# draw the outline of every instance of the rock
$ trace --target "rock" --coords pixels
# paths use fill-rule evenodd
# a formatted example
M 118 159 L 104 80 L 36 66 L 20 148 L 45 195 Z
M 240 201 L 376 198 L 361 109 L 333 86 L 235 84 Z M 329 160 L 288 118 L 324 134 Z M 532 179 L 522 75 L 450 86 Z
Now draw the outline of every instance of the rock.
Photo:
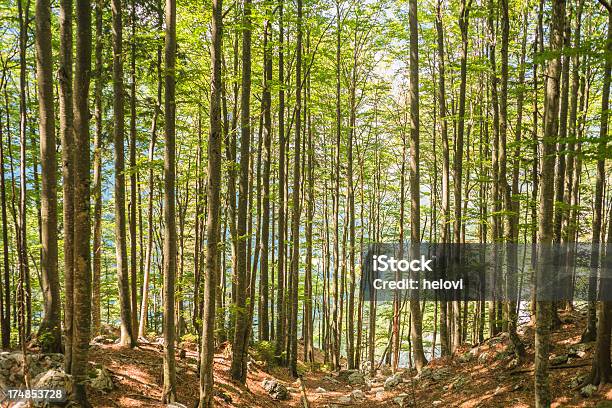
M 384 398 L 385 392 L 383 391 L 380 391 L 376 392 L 375 396 L 377 399 L 381 399 Z
M 112 391 L 114 387 L 113 381 L 111 376 L 109 372 L 103 367 L 95 368 L 95 376 L 90 381 L 90 385 L 94 388 L 101 391 L 105 392 Z
M 442 405 L 442 401 L 440 400 L 436 400 L 432 402 L 432 406 L 437 406 Z
M 474 355 L 470 352 L 467 352 L 463 354 L 458 358 L 459 362 L 464 363 L 470 362 L 472 360 L 473 356 Z
M 355 400 L 357 400 L 357 401 L 365 399 L 365 395 L 364 392 L 358 389 L 356 390 L 355 390 L 351 393 L 351 397 Z
M 583 397 L 588 398 L 592 396 L 595 392 L 597 389 L 597 387 L 596 386 L 592 384 L 588 384 L 580 389 L 580 393 Z
M 353 400 L 351 396 L 349 395 L 347 396 L 342 396 L 339 398 L 338 398 L 337 402 L 341 404 L 352 404 L 353 402 Z
M 287 387 L 287 391 L 290 393 L 299 393 L 300 391 L 301 390 L 295 387 Z
M 478 362 L 482 364 L 486 363 L 489 358 L 489 353 L 487 352 L 482 352 L 478 357 Z
M 384 387 L 380 386 L 381 387 L 375 387 L 371 388 L 371 390 L 370 391 L 375 394 L 379 392 L 380 392 L 384 391 Z
M 98 335 L 92 339 L 92 344 L 102 344 L 102 345 L 106 344 L 110 344 L 114 343 L 115 339 L 108 337 L 104 335 Z
M 325 388 L 319 387 L 314 391 L 317 393 L 325 393 L 328 391 L 324 389 Z
M 362 372 L 356 371 L 349 375 L 348 379 L 348 383 L 352 386 L 362 385 L 365 384 L 365 378 Z
M 343 381 L 348 381 L 350 376 L 355 373 L 358 373 L 359 371 L 355 369 L 343 369 L 339 371 L 337 376 L 338 380 Z
M 408 407 L 410 404 L 410 399 L 408 394 L 399 394 L 397 397 L 393 398 L 393 401 L 401 407 L 399 408 Z
M 338 384 L 339 382 L 338 380 L 328 375 L 327 375 L 323 377 L 322 376 L 322 380 L 328 382 L 335 383 L 333 384 Z
M 561 365 L 567 363 L 569 356 L 566 354 L 562 355 L 556 356 L 549 358 L 549 360 L 551 365 L 554 366 Z
M 401 377 L 398 373 L 387 378 L 384 383 L 384 390 L 387 391 L 397 387 L 402 381 Z
M 287 388 L 274 379 L 269 379 L 267 378 L 262 381 L 262 386 L 274 400 L 284 400 L 288 399 L 289 395 Z

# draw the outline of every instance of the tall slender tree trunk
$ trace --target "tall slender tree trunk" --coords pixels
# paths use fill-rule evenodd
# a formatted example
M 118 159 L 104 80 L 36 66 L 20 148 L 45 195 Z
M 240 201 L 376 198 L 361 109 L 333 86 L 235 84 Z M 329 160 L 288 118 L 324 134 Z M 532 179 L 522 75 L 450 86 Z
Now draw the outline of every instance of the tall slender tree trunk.
M 292 280 L 290 306 L 291 304 L 291 320 L 289 333 L 291 348 L 290 346 L 289 367 L 290 371 L 294 377 L 298 378 L 297 363 L 298 352 L 297 348 L 298 304 L 299 300 L 298 296 L 299 276 L 300 250 L 300 181 L 301 159 L 301 141 L 302 117 L 301 109 L 302 99 L 302 41 L 303 37 L 302 28 L 302 0 L 297 0 L 297 28 L 296 51 L 296 74 L 295 78 L 296 84 L 295 129 L 294 146 L 294 157 L 292 199 L 292 214 L 291 231 L 292 245 L 291 270 Z
M 9 246 L 7 209 L 6 184 L 4 170 L 5 159 L 4 144 L 4 139 L 2 135 L 3 126 L 0 123 L 0 196 L 1 204 L 2 226 L 3 258 L 3 268 L 2 281 L 4 293 L 3 298 L 3 305 L 1 328 L 2 349 L 5 350 L 10 347 L 11 327 L 11 292 L 10 277 L 11 273 L 10 269 Z M 7 119 L 9 113 L 7 109 Z M 6 138 L 10 138 L 9 133 Z
M 247 299 L 248 261 L 250 254 L 247 250 L 247 242 L 250 238 L 247 233 L 247 212 L 249 207 L 248 200 L 249 196 L 250 144 L 251 135 L 250 118 L 251 66 L 251 10 L 252 4 L 251 0 L 243 0 L 242 32 L 242 84 L 240 124 L 241 128 L 240 149 L 240 171 L 237 228 L 238 239 L 237 248 L 237 258 L 236 271 L 237 275 L 235 304 L 236 310 L 235 325 L 232 354 L 231 375 L 233 379 L 242 383 L 246 382 L 246 363 L 248 323 L 248 314 L 246 304 Z
M 211 86 L 210 129 L 208 144 L 207 221 L 206 231 L 207 237 L 206 268 L 204 286 L 204 305 L 202 317 L 202 340 L 200 360 L 200 393 L 199 408 L 205 408 L 214 407 L 214 397 L 213 386 L 215 314 L 217 282 L 220 272 L 220 265 L 218 257 L 218 244 L 220 233 L 220 225 L 219 221 L 221 204 L 220 200 L 222 152 L 221 91 L 222 86 L 221 67 L 222 27 L 222 0 L 214 0 L 212 4 L 212 13 L 213 17 L 211 30 L 212 36 L 211 59 L 212 63 Z
M 548 361 L 550 345 L 550 328 L 552 312 L 552 304 L 545 291 L 546 286 L 544 265 L 549 265 L 551 254 L 551 245 L 553 241 L 553 216 L 555 152 L 559 121 L 558 115 L 559 107 L 560 88 L 559 84 L 561 69 L 560 53 L 563 43 L 565 8 L 565 0 L 553 0 L 552 9 L 550 44 L 549 50 L 554 53 L 558 53 L 548 63 L 546 75 L 544 129 L 544 136 L 542 142 L 542 161 L 541 170 L 542 178 L 540 200 L 540 210 L 538 230 L 538 262 L 536 271 L 538 295 L 542 297 L 537 299 L 536 310 L 535 357 L 535 398 L 536 408 L 549 407 L 551 402 L 550 388 L 548 377 Z
M 264 67 L 263 90 L 262 100 L 263 110 L 263 167 L 262 182 L 263 186 L 262 209 L 261 241 L 260 282 L 259 323 L 259 330 L 260 340 L 270 340 L 270 326 L 268 317 L 269 311 L 269 288 L 268 284 L 269 278 L 268 272 L 269 268 L 269 246 L 270 242 L 269 238 L 270 218 L 270 182 L 271 138 L 272 129 L 271 110 L 272 58 L 272 45 L 269 38 L 271 34 L 271 15 L 267 15 L 264 25 L 264 36 L 263 43 L 264 59 L 263 63 Z M 266 13 L 271 13 L 271 10 L 267 10 Z
M 19 211 L 18 230 L 17 234 L 20 284 L 18 303 L 20 307 L 19 314 L 22 320 L 20 327 L 22 344 L 30 336 L 31 318 L 29 311 L 31 310 L 30 289 L 30 277 L 27 242 L 27 180 L 26 171 L 27 163 L 26 159 L 27 141 L 27 101 L 26 97 L 27 79 L 26 71 L 27 67 L 26 52 L 28 38 L 29 14 L 30 1 L 26 0 L 26 6 L 24 11 L 23 0 L 18 0 L 18 9 L 20 26 L 19 35 L 19 100 L 20 122 L 19 126 L 20 140 L 20 168 Z
M 125 169 L 124 146 L 124 98 L 123 73 L 123 43 L 122 0 L 111 0 L 111 5 L 113 25 L 113 83 L 114 97 L 113 104 L 114 126 L 113 132 L 115 156 L 115 226 L 116 266 L 118 278 L 121 324 L 121 337 L 120 342 L 121 346 L 133 347 L 135 343 L 132 326 L 129 279 L 127 259 L 125 205 Z
M 176 178 L 176 130 L 175 126 L 176 110 L 175 85 L 176 81 L 175 65 L 176 59 L 176 0 L 166 0 L 165 9 L 165 65 L 164 76 L 165 82 L 164 109 L 165 140 L 164 161 L 164 201 L 163 216 L 165 225 L 163 255 L 163 266 L 164 284 L 163 288 L 164 314 L 164 342 L 165 350 L 164 354 L 163 375 L 164 381 L 162 395 L 162 402 L 169 403 L 176 401 L 175 338 L 175 283 L 177 250 L 176 249 L 176 194 L 175 190 Z
M 148 158 L 149 163 L 148 176 L 149 195 L 148 199 L 147 220 L 147 245 L 144 275 L 143 277 L 139 327 L 138 330 L 138 337 L 143 339 L 146 335 L 148 312 L 149 282 L 152 275 L 153 253 L 153 227 L 153 212 L 154 192 L 155 188 L 154 181 L 153 163 L 155 151 L 155 145 L 157 140 L 158 122 L 161 111 L 162 95 L 162 72 L 161 68 L 162 56 L 162 48 L 160 43 L 157 48 L 156 70 L 157 74 L 157 98 L 151 126 L 151 137 L 149 145 Z M 163 14 L 160 6 L 159 17 L 159 30 L 163 25 Z
M 56 176 L 57 170 L 55 132 L 55 121 L 53 101 L 53 66 L 51 42 L 51 8 L 48 0 L 36 0 L 36 49 L 39 113 L 40 153 L 42 169 L 41 211 L 41 238 L 42 242 L 41 261 L 41 272 L 43 296 L 44 316 L 38 331 L 43 352 L 61 352 L 62 348 L 60 313 L 61 304 L 59 278 L 57 268 L 57 183 Z
M 285 270 L 284 266 L 285 258 L 285 215 L 284 211 L 285 201 L 285 193 L 284 189 L 285 179 L 285 104 L 284 79 L 284 49 L 283 2 L 279 2 L 279 33 L 278 80 L 281 85 L 279 88 L 278 126 L 279 148 L 279 168 L 278 191 L 279 198 L 278 223 L 278 244 L 277 299 L 277 318 L 276 331 L 275 354 L 281 361 L 286 336 L 285 329 L 285 324 L 284 301 L 285 303 L 284 290 L 285 283 L 284 276 Z
M 103 73 L 103 63 L 102 56 L 104 41 L 102 30 L 102 26 L 103 0 L 96 0 L 95 9 L 96 40 L 95 47 L 95 59 L 94 108 L 95 126 L 94 149 L 94 176 L 93 185 L 94 207 L 93 250 L 92 315 L 92 335 L 99 335 L 101 322 L 100 309 L 101 303 L 100 294 L 102 247 L 102 151 L 103 147 L 102 134 L 103 130 L 102 117 L 102 91 L 104 74 Z
M 441 243 L 446 244 L 450 242 L 450 179 L 449 174 L 450 160 L 446 103 L 444 53 L 444 35 L 442 15 L 442 0 L 438 0 L 436 8 L 436 21 L 438 66 L 439 73 L 438 82 L 438 97 L 439 107 L 443 158 L 442 165 L 442 222 Z M 448 302 L 443 299 L 441 302 L 440 315 L 440 339 L 441 355 L 444 356 L 450 355 L 450 348 L 448 335 L 447 316 L 447 312 Z
M 74 110 L 75 163 L 74 172 L 75 177 L 74 190 L 74 297 L 74 310 L 71 371 L 74 381 L 74 398 L 82 407 L 88 407 L 86 392 L 86 384 L 89 379 L 87 370 L 88 362 L 88 352 L 91 333 L 91 261 L 90 237 L 91 233 L 90 212 L 90 156 L 89 111 L 88 102 L 91 71 L 91 46 L 92 42 L 91 23 L 91 6 L 89 0 L 76 0 L 76 59 L 73 96 Z
M 72 298 L 73 294 L 74 230 L 74 172 L 73 168 L 74 164 L 73 108 L 72 103 L 72 61 L 73 43 L 72 24 L 73 4 L 72 0 L 62 0 L 60 4 L 60 42 L 59 65 L 59 113 L 62 156 L 63 199 L 64 257 L 64 284 L 66 296 L 64 315 L 64 321 L 66 337 L 65 358 L 65 366 L 68 373 L 71 367 L 72 339 L 73 307 Z
M 506 237 L 507 277 L 507 297 L 506 306 L 508 311 L 507 322 L 508 332 L 516 354 L 520 359 L 525 353 L 524 347 L 517 333 L 517 320 L 516 303 L 518 268 L 518 262 L 516 244 L 518 240 L 518 202 L 513 200 L 512 195 L 513 191 L 507 180 L 507 156 L 508 110 L 508 52 L 510 28 L 509 9 L 508 0 L 501 0 L 502 23 L 500 106 L 500 118 L 499 177 L 506 214 Z M 519 103 L 522 109 L 522 88 L 519 95 Z M 520 126 L 516 131 L 520 141 Z M 518 186 L 518 169 L 516 175 L 516 183 Z M 522 113 L 519 109 L 518 117 L 521 118 Z M 513 190 L 518 193 L 516 186 Z
M 131 21 L 131 36 L 130 40 L 131 44 L 130 81 L 130 137 L 129 141 L 130 183 L 129 220 L 130 248 L 130 295 L 131 317 L 131 326 L 134 334 L 134 332 L 138 326 L 138 307 L 137 296 L 138 292 L 137 275 L 138 262 L 137 257 L 137 182 L 136 159 L 136 138 L 137 134 L 136 127 L 136 40 L 136 1 L 132 0 L 130 17 Z
M 609 294 L 612 289 L 610 282 L 610 272 L 606 269 L 612 260 L 612 217 L 610 217 L 608 231 L 605 266 L 600 269 L 600 275 L 599 298 L 602 299 L 598 304 L 596 347 L 589 382 L 596 385 L 609 383 L 612 379 L 612 371 L 610 350 L 611 342 L 612 314 L 612 303 Z M 600 125 L 600 139 L 606 143 L 608 132 L 608 125 L 610 98 L 610 91 L 612 64 L 612 5 L 604 0 L 598 0 L 608 11 L 608 26 L 606 48 L 606 59 L 604 70 Z
M 411 201 L 410 213 L 411 231 L 411 259 L 418 259 L 420 250 L 420 169 L 419 156 L 420 152 L 419 143 L 419 78 L 418 65 L 419 61 L 418 44 L 418 29 L 417 0 L 409 0 L 410 73 L 410 87 L 409 91 L 410 109 L 410 140 L 411 138 L 409 173 Z M 413 349 L 413 357 L 416 368 L 419 373 L 427 363 L 424 353 L 422 339 L 422 318 L 419 299 L 417 290 L 410 300 L 411 322 L 410 336 Z

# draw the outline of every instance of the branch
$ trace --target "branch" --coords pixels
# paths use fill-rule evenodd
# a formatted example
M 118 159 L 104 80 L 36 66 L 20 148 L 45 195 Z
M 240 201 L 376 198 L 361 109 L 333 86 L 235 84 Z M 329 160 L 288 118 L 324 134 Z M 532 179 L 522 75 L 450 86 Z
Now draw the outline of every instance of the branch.
M 608 11 L 610 13 L 612 13 L 612 4 L 608 3 L 607 0 L 598 0 L 601 5 L 605 7 Z

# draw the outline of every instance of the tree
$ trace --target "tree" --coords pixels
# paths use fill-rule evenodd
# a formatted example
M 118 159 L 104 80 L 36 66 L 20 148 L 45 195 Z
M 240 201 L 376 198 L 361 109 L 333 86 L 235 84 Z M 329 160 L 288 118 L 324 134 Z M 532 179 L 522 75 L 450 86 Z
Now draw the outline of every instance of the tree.
M 36 5 L 36 37 L 38 90 L 40 119 L 39 123 L 40 141 L 40 151 L 42 170 L 41 209 L 42 221 L 42 231 L 41 276 L 44 301 L 44 317 L 39 328 L 38 335 L 41 340 L 43 352 L 61 352 L 62 345 L 60 315 L 60 295 L 59 278 L 57 268 L 57 189 L 56 172 L 57 166 L 55 152 L 55 120 L 53 102 L 53 82 L 51 44 L 50 3 L 45 0 L 37 0 Z
M 125 169 L 124 146 L 124 97 L 123 74 L 123 39 L 122 4 L 121 0 L 111 0 L 113 28 L 113 86 L 114 96 L 113 103 L 114 125 L 113 132 L 115 160 L 115 240 L 117 263 L 117 269 L 121 315 L 121 337 L 120 344 L 132 348 L 135 344 L 132 325 L 129 280 L 127 258 L 126 235 L 125 202 Z
M 99 335 L 101 322 L 100 309 L 101 304 L 100 291 L 102 262 L 102 147 L 103 149 L 102 140 L 102 94 L 103 70 L 102 53 L 103 49 L 102 26 L 102 16 L 103 0 L 96 0 L 95 11 L 96 38 L 95 49 L 95 73 L 94 96 L 95 135 L 94 140 L 94 170 L 93 191 L 94 201 L 93 256 L 92 307 L 92 335 Z
M 297 364 L 297 357 L 298 353 L 297 346 L 298 304 L 299 265 L 300 255 L 300 182 L 301 160 L 301 148 L 302 114 L 301 110 L 302 98 L 302 39 L 303 35 L 302 28 L 302 0 L 297 0 L 297 25 L 295 90 L 296 94 L 294 152 L 294 159 L 292 197 L 292 220 L 291 224 L 292 244 L 291 269 L 291 289 L 290 302 L 291 314 L 289 335 L 290 337 L 290 343 L 289 368 L 292 375 L 297 378 L 298 377 Z
M 166 0 L 165 9 L 165 65 L 164 76 L 165 80 L 164 111 L 165 126 L 164 175 L 164 203 L 163 216 L 165 225 L 163 270 L 164 280 L 164 329 L 164 355 L 163 376 L 164 380 L 162 396 L 162 402 L 169 403 L 176 401 L 175 338 L 175 285 L 176 263 L 176 221 L 175 217 L 176 197 L 175 189 L 176 169 L 176 135 L 176 98 L 175 94 L 176 82 L 175 66 L 176 62 L 176 0 Z
M 207 200 L 208 206 L 207 229 L 206 273 L 204 287 L 204 305 L 202 319 L 202 342 L 200 362 L 200 408 L 213 407 L 213 381 L 214 351 L 215 309 L 217 282 L 220 267 L 217 255 L 220 230 L 219 217 L 220 210 L 221 170 L 222 125 L 221 120 L 221 91 L 222 87 L 221 68 L 221 48 L 223 32 L 222 19 L 222 0 L 215 0 L 212 5 L 213 9 L 211 59 L 212 63 L 211 86 L 210 129 L 208 145 L 208 179 Z
M 610 272 L 606 269 L 612 260 L 612 217 L 609 222 L 608 233 L 604 266 L 600 271 L 599 297 L 597 326 L 596 347 L 595 355 L 593 359 L 591 373 L 586 381 L 596 385 L 604 384 L 612 381 L 612 369 L 610 352 L 612 321 L 612 303 L 608 295 L 612 289 L 610 282 Z M 605 0 L 598 0 L 608 12 L 608 26 L 604 70 L 600 125 L 600 146 L 608 141 L 608 125 L 612 63 L 612 5 Z M 604 160 L 603 156 L 599 156 L 598 160 Z
M 410 0 L 409 5 L 410 70 L 410 86 L 409 90 L 410 110 L 410 153 L 409 176 L 411 203 L 410 212 L 411 234 L 411 259 L 417 259 L 420 251 L 420 174 L 419 157 L 420 151 L 419 128 L 420 124 L 419 117 L 419 66 L 417 0 Z M 411 322 L 411 338 L 413 349 L 413 356 L 416 368 L 419 373 L 427 363 L 423 350 L 422 337 L 422 319 L 418 291 L 416 291 L 416 296 L 411 296 L 410 300 Z
M 248 322 L 247 315 L 247 257 L 251 257 L 247 250 L 246 239 L 248 238 L 247 231 L 247 216 L 249 189 L 249 164 L 251 131 L 250 124 L 251 61 L 251 0 L 244 0 L 243 5 L 242 36 L 242 84 L 240 124 L 241 128 L 240 149 L 240 168 L 237 231 L 238 236 L 236 273 L 237 285 L 235 302 L 236 312 L 231 373 L 233 379 L 242 383 L 246 382 L 246 363 Z
M 62 151 L 63 206 L 64 252 L 64 282 L 66 298 L 71 299 L 73 295 L 74 253 L 74 168 L 74 150 L 72 88 L 73 42 L 72 23 L 73 4 L 72 0 L 65 0 L 60 2 L 60 23 L 59 84 L 59 107 L 60 131 Z M 72 340 L 73 302 L 68 300 L 65 304 L 64 320 L 66 335 L 65 360 L 65 366 L 69 374 L 71 367 Z
M 91 72 L 91 9 L 89 0 L 76 0 L 76 39 L 74 88 L 73 93 L 74 115 L 75 160 L 74 207 L 74 259 L 73 328 L 71 373 L 74 379 L 74 399 L 82 406 L 87 407 L 86 384 L 89 379 L 88 372 L 88 352 L 91 333 L 91 276 L 90 233 L 91 229 L 90 216 L 90 152 L 89 117 L 89 88 Z
M 535 360 L 535 402 L 537 408 L 550 406 L 551 398 L 548 377 L 548 358 L 550 346 L 550 330 L 552 311 L 552 302 L 547 297 L 545 281 L 545 266 L 551 258 L 551 246 L 553 238 L 553 206 L 554 184 L 552 178 L 554 174 L 556 141 L 559 121 L 558 116 L 559 106 L 560 54 L 556 54 L 548 61 L 546 74 L 544 128 L 544 135 L 542 141 L 541 187 L 538 230 L 538 266 L 536 270 L 538 294 L 536 309 Z M 553 0 L 552 7 L 551 32 L 549 50 L 557 53 L 562 49 L 563 43 L 565 8 L 565 0 Z

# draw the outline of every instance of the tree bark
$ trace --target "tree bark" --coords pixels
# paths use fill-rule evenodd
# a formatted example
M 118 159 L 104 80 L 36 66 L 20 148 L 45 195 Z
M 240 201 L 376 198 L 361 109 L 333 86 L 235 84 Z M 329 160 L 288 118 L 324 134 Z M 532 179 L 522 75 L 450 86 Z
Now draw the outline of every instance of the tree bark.
M 549 60 L 546 73 L 544 131 L 544 136 L 542 142 L 542 149 L 540 209 L 538 231 L 538 262 L 536 271 L 538 294 L 541 298 L 537 298 L 536 311 L 535 357 L 535 400 L 536 408 L 549 407 L 551 402 L 550 388 L 548 377 L 548 361 L 550 345 L 550 330 L 552 311 L 552 302 L 547 297 L 544 272 L 545 265 L 549 265 L 551 255 L 551 245 L 553 241 L 553 215 L 555 152 L 559 121 L 559 85 L 561 66 L 560 54 L 563 44 L 565 5 L 565 0 L 553 0 L 552 9 L 550 47 L 551 52 L 559 53 Z
M 233 379 L 242 383 L 246 382 L 246 357 L 248 345 L 247 333 L 249 329 L 248 324 L 247 299 L 248 261 L 247 240 L 251 240 L 247 232 L 247 217 L 249 192 L 250 146 L 251 132 L 250 119 L 251 67 L 251 10 L 252 4 L 251 0 L 243 0 L 242 30 L 242 84 L 240 124 L 241 128 L 240 149 L 240 170 L 237 227 L 238 241 L 237 245 L 236 284 L 236 294 L 235 305 L 236 309 L 235 326 L 232 352 L 231 375 Z
M 89 111 L 88 102 L 91 71 L 91 9 L 89 0 L 76 0 L 76 57 L 73 98 L 74 106 L 75 165 L 74 204 L 75 217 L 74 224 L 74 309 L 71 374 L 74 380 L 74 389 L 73 394 L 77 402 L 84 407 L 90 406 L 87 401 L 86 390 L 86 384 L 89 379 L 87 370 L 88 362 L 88 353 L 91 330 L 91 272 L 90 237 L 91 233 L 90 216 L 90 154 Z
M 121 324 L 121 334 L 120 345 L 130 347 L 135 347 L 132 324 L 129 280 L 127 258 L 126 234 L 125 199 L 125 169 L 124 146 L 124 98 L 123 71 L 122 0 L 111 0 L 113 27 L 113 82 L 114 98 L 113 103 L 114 125 L 113 131 L 115 158 L 115 241 L 117 262 L 116 266 L 118 278 Z
M 212 13 L 213 17 L 211 30 L 212 36 L 211 59 L 212 63 L 211 86 L 210 129 L 208 144 L 208 167 L 207 200 L 208 211 L 206 231 L 207 237 L 206 268 L 204 286 L 204 305 L 202 319 L 202 340 L 200 360 L 200 397 L 199 404 L 200 408 L 214 407 L 213 377 L 214 359 L 214 343 L 216 292 L 220 266 L 218 259 L 218 244 L 220 232 L 220 225 L 219 221 L 221 205 L 220 201 L 222 153 L 221 90 L 222 86 L 221 67 L 222 25 L 222 0 L 214 0 L 212 4 Z
M 176 178 L 176 127 L 176 105 L 175 90 L 176 76 L 175 72 L 176 54 L 176 0 L 166 0 L 165 7 L 165 65 L 164 76 L 165 82 L 164 109 L 165 140 L 164 161 L 164 201 L 163 216 L 165 225 L 163 255 L 163 266 L 164 284 L 163 288 L 164 306 L 164 354 L 162 403 L 170 403 L 176 401 L 175 338 L 175 283 L 177 250 L 176 249 L 176 194 L 175 190 Z
M 36 49 L 39 113 L 40 152 L 42 175 L 41 204 L 41 239 L 42 243 L 41 260 L 41 283 L 43 294 L 44 317 L 37 332 L 41 342 L 42 351 L 48 353 L 59 353 L 62 349 L 61 326 L 61 306 L 59 278 L 57 268 L 58 255 L 57 240 L 57 184 L 56 175 L 57 171 L 54 110 L 53 101 L 53 66 L 51 42 L 51 8 L 48 0 L 36 0 Z

